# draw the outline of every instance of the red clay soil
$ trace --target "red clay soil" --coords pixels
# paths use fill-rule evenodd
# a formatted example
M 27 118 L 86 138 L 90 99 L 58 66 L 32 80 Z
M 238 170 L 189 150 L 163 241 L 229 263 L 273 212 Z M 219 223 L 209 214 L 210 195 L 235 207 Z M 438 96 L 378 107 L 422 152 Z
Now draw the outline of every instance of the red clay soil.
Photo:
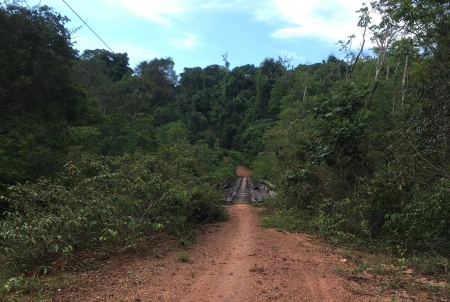
M 260 210 L 245 203 L 227 206 L 231 217 L 230 221 L 209 225 L 204 228 L 195 243 L 185 248 L 179 248 L 168 251 L 167 244 L 155 250 L 150 249 L 146 252 L 124 254 L 108 260 L 106 265 L 98 270 L 77 273 L 74 281 L 54 292 L 53 301 L 216 301 L 343 301 L 392 301 L 387 297 L 378 296 L 375 290 L 369 289 L 357 280 L 349 280 L 336 274 L 338 266 L 345 270 L 347 265 L 340 254 L 323 243 L 317 242 L 306 234 L 277 232 L 276 230 L 259 227 L 260 219 L 256 212 Z
M 237 166 L 236 171 L 236 175 L 242 177 L 252 177 L 253 173 L 254 173 L 253 170 L 252 170 L 240 165 L 241 166 Z

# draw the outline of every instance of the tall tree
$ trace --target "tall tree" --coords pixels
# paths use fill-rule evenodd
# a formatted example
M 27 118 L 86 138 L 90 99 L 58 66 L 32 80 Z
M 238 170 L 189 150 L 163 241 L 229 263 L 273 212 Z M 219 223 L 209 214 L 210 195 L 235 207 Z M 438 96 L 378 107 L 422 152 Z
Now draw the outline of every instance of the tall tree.
M 77 52 L 72 47 L 70 31 L 64 27 L 68 19 L 55 12 L 47 6 L 37 7 L 27 7 L 16 4 L 9 4 L 0 6 L 0 72 L 0 106 L 2 113 L 17 116 L 36 110 L 42 112 L 64 114 L 70 115 L 76 106 L 76 98 L 70 97 L 73 89 L 72 72 L 75 63 Z
M 129 59 L 127 53 L 115 53 L 102 49 L 96 49 L 94 50 L 85 50 L 80 57 L 83 61 L 93 61 L 100 60 L 105 63 L 105 69 L 102 71 L 114 82 L 121 80 L 126 73 L 134 72 L 129 66 Z
M 273 58 L 266 58 L 260 65 L 256 76 L 257 98 L 256 109 L 258 113 L 259 118 L 269 118 L 269 109 L 270 93 L 278 78 L 280 78 L 286 70 L 282 63 L 282 62 L 274 60 Z
M 89 104 L 86 91 L 72 79 L 78 53 L 72 46 L 71 33 L 65 26 L 68 19 L 55 12 L 47 6 L 28 7 L 25 2 L 15 1 L 0 5 L 0 152 L 0 183 L 8 183 L 33 179 L 41 175 L 53 173 L 58 167 L 58 160 L 68 147 L 64 129 L 68 125 L 76 124 L 78 118 L 87 111 Z
M 178 77 L 174 68 L 175 63 L 171 57 L 167 57 L 159 59 L 156 58 L 150 61 L 143 61 L 136 67 L 134 71 L 137 76 L 147 78 L 151 80 L 160 88 L 159 92 L 156 96 L 156 102 L 159 103 L 170 100 L 174 97 L 175 93 L 175 87 L 178 82 Z

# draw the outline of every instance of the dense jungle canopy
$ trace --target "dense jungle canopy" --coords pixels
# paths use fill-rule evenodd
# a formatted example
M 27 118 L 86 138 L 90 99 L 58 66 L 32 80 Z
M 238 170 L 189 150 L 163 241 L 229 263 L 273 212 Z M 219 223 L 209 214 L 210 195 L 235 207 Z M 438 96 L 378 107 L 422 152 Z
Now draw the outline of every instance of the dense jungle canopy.
M 446 255 L 450 250 L 450 84 L 450 3 L 433 0 L 378 0 L 360 10 L 360 25 L 368 41 L 353 52 L 349 47 L 351 40 L 341 42 L 343 60 L 333 55 L 318 63 L 293 66 L 289 57 L 265 58 L 259 66 L 245 65 L 229 69 L 229 64 L 189 68 L 176 75 L 173 58 L 149 58 L 131 69 L 127 53 L 115 53 L 102 49 L 76 51 L 71 39 L 72 31 L 65 26 L 67 19 L 46 6 L 30 7 L 23 2 L 6 2 L 0 6 L 0 202 L 3 215 L 0 219 L 0 252 L 8 258 L 8 263 L 20 268 L 66 256 L 78 249 L 100 245 L 121 244 L 131 248 L 149 233 L 167 229 L 184 243 L 193 239 L 195 224 L 227 218 L 214 185 L 230 176 L 239 163 L 253 168 L 257 177 L 270 180 L 277 185 L 278 195 L 268 206 L 300 219 L 302 227 L 313 229 L 332 242 L 351 242 L 369 247 L 388 247 L 403 252 L 435 251 Z M 380 24 L 370 23 L 373 13 L 380 16 Z

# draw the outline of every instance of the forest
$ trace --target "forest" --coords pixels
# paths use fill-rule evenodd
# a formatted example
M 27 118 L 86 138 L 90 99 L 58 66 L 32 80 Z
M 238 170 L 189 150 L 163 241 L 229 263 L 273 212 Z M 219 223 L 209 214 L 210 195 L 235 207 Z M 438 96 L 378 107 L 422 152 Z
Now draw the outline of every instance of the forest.
M 38 266 L 44 274 L 53 261 L 68 258 L 82 249 L 116 246 L 129 250 L 143 243 L 150 234 L 167 231 L 183 245 L 195 239 L 197 224 L 228 219 L 215 185 L 234 175 L 235 166 L 242 164 L 253 169 L 257 178 L 271 180 L 277 187 L 278 197 L 265 203 L 275 214 L 290 220 L 296 228 L 313 231 L 334 244 L 349 243 L 368 249 L 387 249 L 399 254 L 434 253 L 448 257 L 450 249 L 450 95 L 450 3 L 433 0 L 377 0 L 359 10 L 359 25 L 367 41 L 342 40 L 340 58 L 332 55 L 317 63 L 292 66 L 290 57 L 265 58 L 258 67 L 250 64 L 229 69 L 230 63 L 185 69 L 178 75 L 172 57 L 150 58 L 131 69 L 128 54 L 99 49 L 78 52 L 74 47 L 71 30 L 66 27 L 68 19 L 46 6 L 29 7 L 25 2 L 6 2 L 0 6 L 0 259 L 15 272 Z M 381 23 L 371 23 L 373 13 L 380 17 Z

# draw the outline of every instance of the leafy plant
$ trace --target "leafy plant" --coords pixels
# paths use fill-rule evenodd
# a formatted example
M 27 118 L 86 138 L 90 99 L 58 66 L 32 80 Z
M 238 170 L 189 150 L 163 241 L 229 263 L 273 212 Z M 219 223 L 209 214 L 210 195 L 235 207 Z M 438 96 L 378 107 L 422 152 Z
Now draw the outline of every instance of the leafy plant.
M 359 146 L 364 135 L 369 113 L 364 106 L 368 92 L 363 90 L 358 90 L 351 86 L 346 85 L 341 88 L 341 90 L 325 100 L 320 99 L 312 105 L 311 109 L 314 114 L 314 118 L 311 135 L 304 140 L 303 146 L 304 150 L 311 152 L 314 163 L 325 163 L 329 165 L 334 165 L 338 159 L 337 156 L 355 156 L 359 155 L 360 150 Z
M 8 198 L 11 208 L 0 223 L 0 235 L 2 239 L 0 251 L 12 266 L 19 270 L 41 263 L 49 263 L 56 259 L 67 259 L 77 250 L 99 246 L 122 245 L 130 249 L 143 240 L 148 234 L 165 229 L 186 242 L 194 239 L 196 233 L 193 229 L 197 223 L 227 219 L 226 211 L 220 204 L 220 200 L 212 185 L 196 184 L 189 168 L 192 159 L 188 157 L 174 158 L 178 163 L 177 179 L 162 173 L 172 168 L 165 162 L 157 157 L 148 155 L 137 155 L 113 158 L 109 157 L 99 157 L 85 158 L 77 165 L 69 163 L 58 179 L 41 178 L 35 183 L 28 183 L 10 187 Z
M 185 253 L 182 253 L 177 256 L 177 261 L 185 263 L 189 263 L 190 261 L 190 255 L 189 255 Z

